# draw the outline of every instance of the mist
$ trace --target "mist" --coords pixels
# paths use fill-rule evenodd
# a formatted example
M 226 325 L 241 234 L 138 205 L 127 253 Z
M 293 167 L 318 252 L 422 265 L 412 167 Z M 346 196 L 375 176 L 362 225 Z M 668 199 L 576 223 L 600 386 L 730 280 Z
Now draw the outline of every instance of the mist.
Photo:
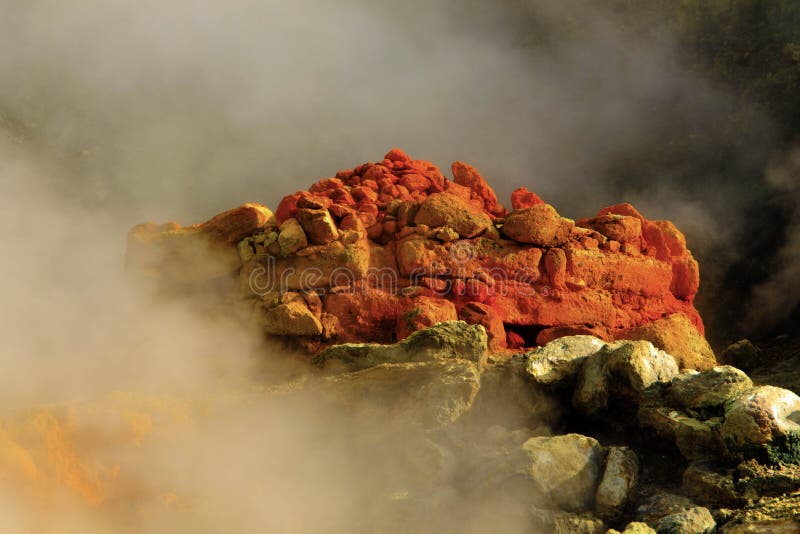
M 630 200 L 649 218 L 670 218 L 685 231 L 713 287 L 726 266 L 737 259 L 736 243 L 746 223 L 734 214 L 753 204 L 748 183 L 735 182 L 723 172 L 688 179 L 679 167 L 652 165 L 652 173 L 631 178 L 615 166 L 676 131 L 693 131 L 692 151 L 715 156 L 732 142 L 716 129 L 718 118 L 737 103 L 725 90 L 700 77 L 682 61 L 675 36 L 643 19 L 639 25 L 582 1 L 476 2 L 261 1 L 124 3 L 101 0 L 74 2 L 6 0 L 0 4 L 0 178 L 6 192 L 0 199 L 2 294 L 0 392 L 10 429 L 28 426 L 25 409 L 52 410 L 109 401 L 108 413 L 88 425 L 108 430 L 118 424 L 118 412 L 144 412 L 154 422 L 165 409 L 147 402 L 154 397 L 182 406 L 131 453 L 132 436 L 88 446 L 79 424 L 71 429 L 74 447 L 97 473 L 118 464 L 138 492 L 106 491 L 106 508 L 76 507 L 70 497 L 48 491 L 45 500 L 3 487 L 0 507 L 13 523 L 8 531 L 96 531 L 201 532 L 259 524 L 285 532 L 304 532 L 325 526 L 344 531 L 365 508 L 353 503 L 399 473 L 369 475 L 390 454 L 353 459 L 344 422 L 335 414 L 319 414 L 302 401 L 281 409 L 241 406 L 261 384 L 304 379 L 302 360 L 267 342 L 245 322 L 208 313 L 195 303 L 155 301 L 123 271 L 125 231 L 144 220 L 194 223 L 246 201 L 276 205 L 283 196 L 358 163 L 376 160 L 394 145 L 446 169 L 452 160 L 465 160 L 480 169 L 504 201 L 518 185 L 534 190 L 568 217 L 590 216 L 604 205 Z M 766 117 L 754 113 L 747 152 L 733 152 L 726 166 L 760 183 L 762 158 L 771 151 L 772 126 Z M 794 280 L 797 239 L 783 253 L 784 270 L 758 292 L 768 301 Z M 796 184 L 770 170 L 767 188 L 796 191 Z M 140 502 L 147 511 L 119 511 L 125 502 Z M 797 292 L 783 293 L 782 308 L 797 303 Z M 319 455 L 319 440 L 331 440 L 329 452 Z M 758 319 L 768 322 L 783 309 L 773 309 Z M 192 510 L 175 516 L 161 508 L 171 509 Z M 404 428 L 411 441 L 425 438 Z M 481 522 L 466 513 L 463 524 Z M 135 391 L 133 400 L 113 396 Z M 507 532 L 523 528 L 510 520 Z

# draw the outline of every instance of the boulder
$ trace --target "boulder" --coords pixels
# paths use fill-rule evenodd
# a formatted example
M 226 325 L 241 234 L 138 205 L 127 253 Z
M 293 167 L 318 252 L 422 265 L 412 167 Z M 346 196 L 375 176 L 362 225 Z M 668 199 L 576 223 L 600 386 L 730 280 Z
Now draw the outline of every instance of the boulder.
M 609 520 L 617 519 L 624 513 L 626 507 L 633 501 L 638 480 L 640 465 L 636 453 L 628 447 L 609 447 L 604 473 L 596 492 L 596 503 L 595 510 L 600 517 Z
M 320 384 L 315 384 L 314 395 L 321 402 L 329 402 L 361 421 L 380 423 L 392 422 L 400 427 L 420 427 L 427 430 L 440 428 L 455 422 L 469 410 L 476 398 L 480 385 L 480 372 L 474 363 L 462 360 L 441 360 L 434 362 L 382 364 L 359 371 L 323 378 Z
M 606 534 L 607 528 L 603 521 L 589 514 L 577 514 L 565 512 L 556 512 L 552 514 L 552 522 L 548 525 L 549 531 L 555 534 Z
M 402 340 L 409 336 L 412 332 L 432 326 L 438 323 L 458 320 L 458 317 L 455 306 L 452 301 L 441 298 L 429 297 L 422 296 L 414 299 L 411 302 L 407 310 L 398 318 L 396 331 L 398 339 Z
M 647 340 L 657 347 L 674 356 L 681 369 L 692 369 L 703 370 L 711 368 L 717 365 L 715 356 L 708 342 L 687 317 L 682 314 L 673 314 L 669 316 L 638 327 L 628 329 L 615 336 L 616 339 L 626 339 Z
M 647 388 L 656 383 L 667 383 L 678 374 L 678 368 L 672 356 L 655 348 L 649 341 L 622 341 L 605 345 L 598 353 L 588 359 L 581 369 L 573 396 L 573 405 L 585 413 L 590 414 L 606 408 L 610 397 L 630 399 L 638 402 Z
M 273 228 L 277 225 L 275 218 L 269 209 L 259 204 L 249 203 L 219 214 L 204 223 L 186 227 L 173 223 L 158 225 L 151 223 L 140 224 L 130 230 L 127 237 L 126 266 L 163 282 L 164 288 L 204 282 L 237 272 L 241 265 L 237 245 L 242 238 L 251 234 Z
M 484 210 L 495 216 L 501 216 L 505 214 L 505 210 L 498 200 L 494 191 L 476 169 L 470 165 L 459 161 L 453 163 L 451 168 L 455 183 L 469 188 L 472 192 L 472 198 L 478 199 L 483 204 Z
M 593 414 L 606 408 L 611 394 L 609 380 L 609 373 L 605 354 L 599 353 L 587 359 L 581 367 L 572 397 L 572 405 L 580 411 L 586 414 Z
M 675 377 L 670 386 L 669 395 L 673 404 L 678 407 L 697 410 L 722 407 L 726 402 L 737 397 L 743 392 L 752 388 L 752 381 L 745 373 L 731 366 L 719 366 L 700 372 L 685 372 Z
M 667 516 L 676 514 L 690 509 L 696 506 L 692 501 L 684 496 L 657 490 L 646 497 L 637 507 L 635 516 L 637 520 L 652 525 L 661 518 Z
M 604 351 L 607 356 L 606 364 L 610 373 L 621 379 L 628 390 L 638 397 L 653 384 L 670 382 L 678 373 L 678 367 L 673 356 L 655 347 L 647 340 L 617 342 L 606 345 Z
M 439 322 L 431 327 L 414 332 L 398 343 L 390 345 L 376 344 L 341 344 L 332 346 L 314 357 L 313 363 L 320 367 L 341 367 L 354 371 L 385 363 L 404 363 L 459 359 L 472 362 L 480 366 L 485 363 L 487 348 L 487 333 L 480 325 L 470 325 L 462 321 Z
M 570 336 L 559 338 L 526 354 L 526 372 L 537 384 L 548 385 L 559 384 L 565 381 L 573 379 L 587 359 L 598 352 L 607 344 L 603 341 L 591 336 Z
M 800 463 L 800 397 L 788 390 L 772 386 L 759 386 L 744 392 L 725 406 L 724 421 L 720 429 L 721 435 L 728 450 L 732 455 L 746 458 L 757 457 L 774 462 Z
M 619 215 L 608 213 L 583 222 L 584 226 L 591 228 L 598 232 L 610 240 L 613 240 L 623 244 L 628 243 L 640 246 L 642 237 L 642 221 L 639 217 L 631 216 Z
M 247 203 L 219 214 L 199 225 L 199 230 L 227 244 L 235 244 L 243 238 L 265 228 L 273 228 L 277 226 L 277 220 L 271 211 L 265 206 L 255 203 Z
M 420 225 L 426 225 L 432 228 L 448 226 L 461 236 L 468 238 L 476 237 L 492 226 L 492 221 L 488 215 L 467 200 L 463 198 L 448 192 L 431 194 L 422 202 L 415 216 L 415 224 Z
M 259 306 L 261 323 L 266 333 L 274 335 L 289 336 L 320 336 L 323 332 L 323 328 L 319 318 L 312 312 L 303 301 L 293 301 L 283 304 L 278 304 L 272 307 Z
M 525 471 L 540 494 L 544 496 L 553 504 L 567 511 L 576 512 L 586 511 L 593 508 L 596 489 L 600 479 L 604 452 L 603 447 L 593 438 L 576 434 L 568 434 L 563 436 L 545 437 L 534 437 L 525 442 L 521 448 Z
M 609 336 L 606 328 L 594 326 L 576 325 L 565 325 L 546 328 L 538 333 L 536 339 L 536 345 L 543 346 L 553 341 L 563 337 L 580 336 L 586 336 L 595 337 L 601 339 L 605 339 Z
M 644 429 L 653 430 L 658 436 L 675 444 L 683 456 L 688 460 L 719 457 L 724 450 L 719 436 L 719 428 L 721 424 L 721 418 L 715 418 L 704 420 L 694 418 L 678 410 L 663 406 L 656 406 L 644 405 L 639 408 L 638 415 L 639 425 Z
M 147 223 L 133 227 L 128 233 L 126 259 L 126 266 L 159 283 L 162 289 L 173 290 L 210 281 L 236 273 L 242 265 L 237 246 L 194 227 L 183 228 L 175 224 L 158 225 Z
M 504 234 L 515 241 L 546 247 L 555 247 L 563 245 L 568 241 L 572 224 L 561 217 L 555 209 L 548 204 L 538 204 L 531 207 L 512 211 L 506 216 L 502 230 Z

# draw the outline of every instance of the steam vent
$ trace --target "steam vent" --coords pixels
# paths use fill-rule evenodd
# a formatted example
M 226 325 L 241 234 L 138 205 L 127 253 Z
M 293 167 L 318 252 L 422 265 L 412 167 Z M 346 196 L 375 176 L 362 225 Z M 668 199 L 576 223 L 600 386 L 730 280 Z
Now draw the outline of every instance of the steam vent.
M 152 277 L 163 288 L 195 288 L 238 275 L 239 296 L 252 305 L 256 319 L 270 335 L 295 338 L 311 354 L 344 342 L 393 343 L 436 323 L 459 320 L 485 327 L 491 351 L 501 354 L 536 347 L 565 336 L 587 334 L 603 340 L 644 339 L 674 355 L 681 367 L 705 370 L 715 365 L 715 357 L 704 337 L 703 323 L 693 304 L 700 280 L 698 264 L 687 247 L 684 235 L 669 221 L 650 221 L 628 203 L 600 209 L 596 216 L 574 221 L 560 216 L 554 207 L 523 186 L 512 193 L 510 209 L 501 204 L 488 182 L 474 167 L 459 161 L 451 165 L 451 181 L 431 162 L 413 159 L 400 149 L 390 150 L 380 162 L 361 164 L 284 198 L 273 212 L 261 204 L 244 204 L 191 227 L 147 223 L 134 227 L 128 235 L 128 267 Z

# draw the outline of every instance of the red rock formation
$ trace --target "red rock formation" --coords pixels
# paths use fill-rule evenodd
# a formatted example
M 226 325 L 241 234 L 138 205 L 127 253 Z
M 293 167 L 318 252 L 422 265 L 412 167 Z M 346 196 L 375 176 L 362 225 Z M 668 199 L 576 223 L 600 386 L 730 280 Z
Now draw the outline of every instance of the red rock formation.
M 685 334 L 685 323 L 690 323 L 702 340 L 703 324 L 692 303 L 699 284 L 699 266 L 687 248 L 684 236 L 668 221 L 648 221 L 629 203 L 601 209 L 596 217 L 572 221 L 561 217 L 553 207 L 525 188 L 515 190 L 510 201 L 514 211 L 506 212 L 487 182 L 474 167 L 461 162 L 452 165 L 454 181 L 450 181 L 429 161 L 413 160 L 400 149 L 392 149 L 379 163 L 366 163 L 340 172 L 280 201 L 274 218 L 259 211 L 257 218 L 250 207 L 220 215 L 193 230 L 213 234 L 215 243 L 237 242 L 242 267 L 239 272 L 245 297 L 259 302 L 258 308 L 273 319 L 264 323 L 268 331 L 278 315 L 274 306 L 289 306 L 275 294 L 308 291 L 319 293 L 317 309 L 297 324 L 312 324 L 321 334 L 314 336 L 314 347 L 342 341 L 390 341 L 441 320 L 461 319 L 483 325 L 489 330 L 493 349 L 533 346 L 568 334 L 589 333 L 610 340 L 629 336 L 633 332 L 682 346 L 675 338 Z M 151 252 L 145 244 L 182 231 L 165 227 L 141 226 L 131 231 L 129 254 L 135 263 Z M 713 353 L 702 349 L 703 357 L 685 358 L 693 367 L 713 364 Z M 291 299 L 292 314 L 299 316 L 305 299 Z M 665 333 L 663 330 L 677 324 L 684 334 Z M 276 334 L 292 334 L 284 320 Z M 662 321 L 675 314 L 685 321 Z M 298 329 L 297 336 L 307 336 L 309 328 Z

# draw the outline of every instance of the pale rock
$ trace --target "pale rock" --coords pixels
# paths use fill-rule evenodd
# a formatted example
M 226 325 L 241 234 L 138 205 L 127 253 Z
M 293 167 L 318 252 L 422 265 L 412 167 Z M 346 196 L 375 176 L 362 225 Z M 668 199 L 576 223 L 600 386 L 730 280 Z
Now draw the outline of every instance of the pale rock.
M 531 438 L 522 445 L 521 450 L 524 461 L 524 470 L 531 480 L 538 492 L 548 499 L 555 505 L 569 511 L 577 512 L 589 510 L 593 507 L 595 494 L 600 477 L 604 455 L 604 448 L 593 438 L 577 434 L 569 434 L 560 436 Z
M 298 336 L 317 336 L 323 333 L 322 325 L 319 319 L 308 307 L 303 301 L 293 301 L 268 308 L 260 308 L 263 310 L 261 319 L 265 330 L 268 334 L 275 335 Z
M 791 391 L 773 386 L 758 386 L 742 393 L 726 405 L 724 419 L 721 429 L 721 435 L 730 454 L 749 457 L 769 444 L 779 448 L 789 436 L 800 434 L 800 397 Z
M 723 405 L 752 387 L 752 380 L 743 372 L 733 367 L 725 365 L 716 367 L 702 372 L 685 372 L 675 377 L 671 384 L 669 394 L 672 401 L 675 405 L 683 408 L 694 409 L 715 408 Z
M 526 371 L 533 381 L 539 384 L 546 385 L 558 384 L 575 376 L 588 357 L 592 356 L 602 349 L 606 344 L 603 340 L 590 336 L 579 335 L 558 338 L 526 354 Z
M 640 465 L 638 458 L 634 451 L 627 447 L 611 447 L 608 452 L 604 473 L 596 493 L 596 511 L 600 517 L 608 519 L 615 519 L 623 513 L 625 508 L 632 500 L 637 485 Z
M 716 531 L 716 522 L 708 509 L 703 507 L 694 507 L 687 510 L 670 515 L 665 516 L 656 521 L 653 526 L 658 534 L 710 534 Z
M 480 387 L 480 373 L 477 366 L 469 361 L 451 359 L 430 362 L 387 364 L 382 364 L 355 372 L 325 377 L 315 389 L 324 400 L 339 406 L 360 421 L 382 423 L 389 422 L 398 426 L 409 425 L 426 429 L 434 429 L 446 426 L 456 421 L 469 410 L 474 402 Z
M 283 256 L 289 256 L 308 246 L 308 239 L 300 223 L 294 217 L 286 220 L 280 225 L 279 230 L 278 242 Z

